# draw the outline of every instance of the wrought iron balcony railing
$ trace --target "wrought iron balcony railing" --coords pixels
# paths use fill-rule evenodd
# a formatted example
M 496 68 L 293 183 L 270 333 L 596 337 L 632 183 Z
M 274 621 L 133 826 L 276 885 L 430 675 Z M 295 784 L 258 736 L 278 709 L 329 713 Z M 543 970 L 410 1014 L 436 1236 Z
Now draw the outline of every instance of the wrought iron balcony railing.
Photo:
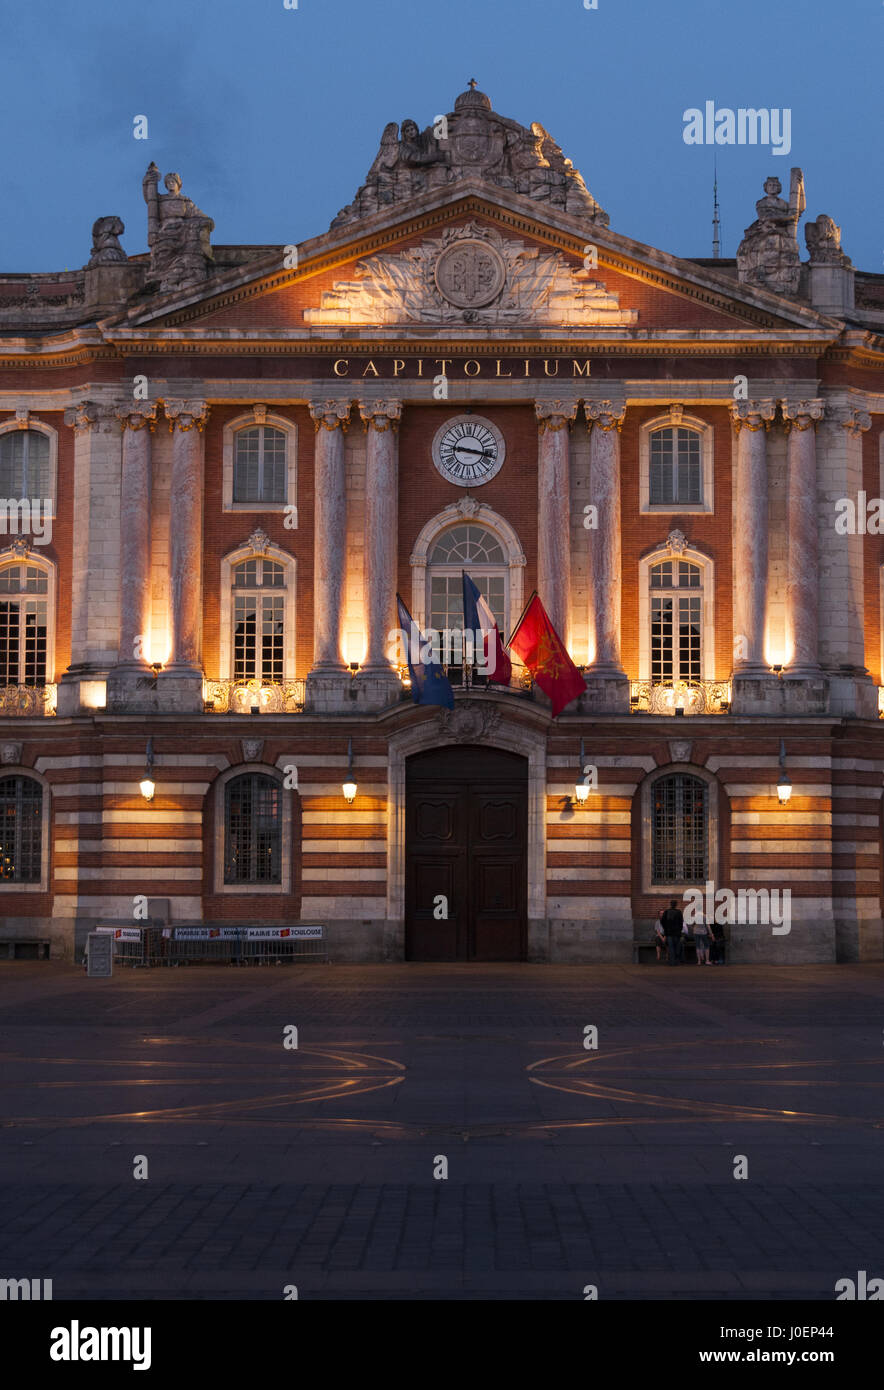
M 479 668 L 467 663 L 461 665 L 441 665 L 443 670 L 455 692 L 467 689 L 473 690 L 489 688 L 496 692 L 506 691 L 511 694 L 531 697 L 533 689 L 533 680 L 529 671 L 523 667 L 518 675 L 515 670 L 507 686 L 500 684 L 479 673 Z M 411 683 L 407 667 L 397 668 L 403 688 L 402 698 L 411 697 Z
M 306 681 L 302 679 L 277 682 L 253 680 L 230 680 L 206 680 L 204 688 L 204 706 L 206 711 L 215 713 L 258 714 L 299 713 L 304 710 Z
M 42 686 L 35 686 L 12 684 L 0 686 L 0 718 L 12 716 L 24 717 L 45 716 L 52 716 L 56 715 L 57 685 L 53 683 Z
M 680 709 L 685 716 L 703 714 L 721 714 L 730 712 L 731 691 L 729 682 L 678 681 L 668 685 L 640 681 L 630 683 L 630 708 L 633 713 L 647 713 L 674 716 Z

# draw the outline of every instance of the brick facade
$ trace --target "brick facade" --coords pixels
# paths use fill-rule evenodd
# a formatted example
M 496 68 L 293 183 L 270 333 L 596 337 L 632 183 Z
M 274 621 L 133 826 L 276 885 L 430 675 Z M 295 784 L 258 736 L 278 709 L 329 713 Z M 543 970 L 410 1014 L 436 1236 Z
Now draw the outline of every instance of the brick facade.
M 334 959 L 400 959 L 406 947 L 404 781 L 414 751 L 462 743 L 510 749 L 529 761 L 527 957 L 534 960 L 631 960 L 634 936 L 645 940 L 671 885 L 651 875 L 651 789 L 659 772 L 695 773 L 708 789 L 708 857 L 716 888 L 791 890 L 791 933 L 739 922 L 729 928 L 733 960 L 882 960 L 882 736 L 875 689 L 883 682 L 881 536 L 840 534 L 834 523 L 838 498 L 880 495 L 884 441 L 884 316 L 878 307 L 839 322 L 816 310 L 808 290 L 789 297 L 741 283 L 734 264 L 684 261 L 594 227 L 600 262 L 592 274 L 636 326 L 559 326 L 514 312 L 507 323 L 449 319 L 335 328 L 304 317 L 361 282 L 367 255 L 397 256 L 466 224 L 581 268 L 588 234 L 575 217 L 519 195 L 450 188 L 304 243 L 295 269 L 282 268 L 282 248 L 218 248 L 218 266 L 199 289 L 131 294 L 146 258 L 129 258 L 113 305 L 67 323 L 2 310 L 0 425 L 46 426 L 57 438 L 56 510 L 51 541 L 24 554 L 54 574 L 54 645 L 45 679 L 58 689 L 57 713 L 42 714 L 8 685 L 0 723 L 0 780 L 33 775 L 44 789 L 45 882 L 0 881 L 0 943 L 51 937 L 53 953 L 71 956 L 97 921 L 130 922 L 139 897 L 169 900 L 172 921 L 323 921 Z M 507 530 L 524 601 L 539 584 L 538 401 L 569 412 L 569 526 L 555 541 L 570 561 L 569 636 L 572 659 L 587 672 L 587 693 L 554 721 L 539 691 L 457 690 L 462 727 L 411 703 L 396 674 L 363 671 L 377 555 L 389 554 L 397 589 L 412 606 L 420 537 L 435 517 Z M 209 707 L 212 684 L 231 680 L 229 557 L 251 554 L 281 561 L 294 592 L 294 630 L 286 626 L 286 676 L 299 686 L 289 710 L 235 713 Z M 704 684 L 727 687 L 724 710 L 677 716 L 646 711 L 635 690 L 650 683 L 648 563 L 679 556 L 679 532 L 704 576 Z M 591 404 L 621 402 L 619 647 L 627 683 L 593 682 L 594 556 L 607 531 L 583 524 L 594 494 Z M 823 402 L 815 435 L 818 571 L 801 581 L 819 591 L 819 665 L 790 679 L 791 570 L 790 410 L 803 402 Z M 133 658 L 120 647 L 126 538 L 123 411 L 139 374 L 148 378 L 150 515 L 143 521 L 149 556 L 149 660 L 111 696 Z M 285 805 L 284 883 L 260 896 L 219 882 L 226 782 L 239 770 L 274 777 Z M 773 404 L 764 428 L 764 495 L 752 494 L 767 529 L 767 573 L 762 576 L 764 671 L 740 672 L 735 594 L 740 584 L 742 514 L 737 500 L 739 400 Z M 295 524 L 281 509 L 225 505 L 225 449 L 232 423 L 262 419 L 261 409 L 291 427 L 287 447 L 296 452 Z M 700 429 L 712 455 L 706 507 L 649 508 L 642 494 L 648 427 L 672 419 Z M 174 667 L 180 576 L 174 556 L 184 455 L 201 468 L 199 674 Z M 440 475 L 431 453 L 438 428 L 465 411 L 491 421 L 505 441 L 506 463 L 487 484 L 466 489 Z M 342 453 L 343 521 L 335 535 L 318 535 L 315 478 L 322 431 L 314 409 L 329 400 L 351 407 Z M 379 447 L 373 468 L 394 467 L 398 514 L 387 537 L 370 534 L 370 449 Z M 397 402 L 394 443 L 380 445 L 363 426 L 359 405 Z M 316 645 L 330 621 L 340 627 L 340 670 L 314 671 Z M 580 744 L 599 781 L 585 805 L 565 805 L 580 775 Z M 156 793 L 149 805 L 138 792 L 149 738 L 153 740 Z M 794 791 L 785 807 L 776 798 L 781 742 Z M 359 791 L 351 806 L 340 793 L 351 743 Z M 23 557 L 0 536 L 0 570 Z M 340 578 L 339 602 L 333 583 L 315 595 L 329 565 Z M 89 267 L 71 283 L 90 303 Z M 872 305 L 877 277 L 857 274 Z M 433 393 L 444 363 L 448 398 Z M 298 789 L 281 783 L 294 764 Z

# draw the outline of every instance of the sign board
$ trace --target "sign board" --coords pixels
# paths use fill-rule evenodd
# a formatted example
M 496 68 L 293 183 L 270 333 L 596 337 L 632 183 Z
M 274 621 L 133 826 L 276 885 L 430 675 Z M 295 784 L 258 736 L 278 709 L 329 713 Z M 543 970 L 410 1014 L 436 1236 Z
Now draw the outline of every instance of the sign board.
M 95 929 L 95 933 L 110 936 L 115 940 L 136 941 L 141 941 L 143 931 L 139 928 L 129 928 L 99 927 Z
M 110 977 L 113 972 L 113 935 L 106 930 L 102 932 L 98 931 L 88 934 L 88 952 L 87 973 L 88 977 Z
M 324 932 L 323 925 L 299 925 L 290 927 L 245 928 L 231 927 L 210 928 L 206 927 L 176 927 L 171 929 L 174 939 L 179 940 L 311 940 L 322 939 Z

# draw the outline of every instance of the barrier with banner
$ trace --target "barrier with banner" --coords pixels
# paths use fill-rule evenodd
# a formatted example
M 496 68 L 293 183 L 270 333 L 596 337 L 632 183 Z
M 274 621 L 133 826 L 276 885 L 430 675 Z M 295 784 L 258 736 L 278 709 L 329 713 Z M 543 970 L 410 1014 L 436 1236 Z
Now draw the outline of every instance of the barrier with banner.
M 136 966 L 179 965 L 194 963 L 238 964 L 269 964 L 315 960 L 328 963 L 328 950 L 324 927 L 320 924 L 298 924 L 290 926 L 226 925 L 209 924 L 134 927 L 107 925 L 96 927 L 95 932 L 113 937 L 113 959 L 116 964 Z

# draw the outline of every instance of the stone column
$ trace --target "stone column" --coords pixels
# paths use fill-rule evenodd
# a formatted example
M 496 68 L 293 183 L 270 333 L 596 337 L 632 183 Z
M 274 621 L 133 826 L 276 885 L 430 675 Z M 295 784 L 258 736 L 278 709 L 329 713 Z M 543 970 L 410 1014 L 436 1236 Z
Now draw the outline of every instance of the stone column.
M 865 664 L 864 563 L 865 538 L 863 451 L 862 435 L 872 426 L 869 411 L 857 407 L 854 396 L 844 391 L 824 391 L 825 416 L 819 427 L 817 440 L 819 496 L 820 600 L 820 662 L 829 684 L 829 711 L 833 714 L 875 719 L 877 715 L 877 692 Z M 855 525 L 844 513 L 843 500 L 850 500 L 856 513 Z
M 598 528 L 590 533 L 590 567 L 592 591 L 590 617 L 590 639 L 594 654 L 587 670 L 589 703 L 593 708 L 628 709 L 629 684 L 621 664 L 620 626 L 621 622 L 621 524 L 620 433 L 627 409 L 624 400 L 587 401 L 584 408 L 590 429 L 590 496 L 597 510 Z
M 123 431 L 123 450 L 120 523 L 121 585 L 120 665 L 149 666 L 147 644 L 150 623 L 150 521 L 151 499 L 151 437 L 155 428 L 157 404 L 120 408 L 117 412 Z
M 768 581 L 768 517 L 766 435 L 777 411 L 775 399 L 732 402 L 731 413 L 737 441 L 734 495 L 733 555 L 734 621 L 734 676 L 766 678 L 769 674 L 764 652 Z
M 203 464 L 202 432 L 208 415 L 208 405 L 202 400 L 164 401 L 164 411 L 173 434 L 170 521 L 170 573 L 172 652 L 170 662 L 160 677 L 165 693 L 164 706 L 169 708 L 202 709 L 202 680 L 201 651 Z
M 108 677 L 108 709 L 117 709 L 150 702 L 142 699 L 149 691 L 142 678 L 151 676 L 147 646 L 150 627 L 150 591 L 151 463 L 151 437 L 155 428 L 157 403 L 123 405 L 115 411 L 122 429 L 122 465 L 120 519 L 120 630 L 118 664 Z
M 314 661 L 309 678 L 315 688 L 317 677 L 331 677 L 340 683 L 347 672 L 342 652 L 342 629 L 346 516 L 344 434 L 349 425 L 351 405 L 349 400 L 327 400 L 310 404 L 315 432 L 314 483 Z
M 119 642 L 121 436 L 115 404 L 86 401 L 65 410 L 65 423 L 74 430 L 73 506 L 74 518 L 71 584 L 71 663 L 60 679 L 58 693 L 58 714 L 71 715 L 105 705 L 107 672 L 117 662 Z
M 365 524 L 365 614 L 367 641 L 366 656 L 359 676 L 361 697 L 365 702 L 382 706 L 398 694 L 399 681 L 388 655 L 390 633 L 398 627 L 395 602 L 398 554 L 398 428 L 402 413 L 402 402 L 397 400 L 364 400 L 359 402 L 359 410 L 367 434 Z
M 540 598 L 556 630 L 567 647 L 570 633 L 570 491 L 569 428 L 577 413 L 576 400 L 535 401 L 535 412 L 538 423 L 538 554 L 537 587 Z
M 817 517 L 816 422 L 823 418 L 825 404 L 819 399 L 782 402 L 782 412 L 788 434 L 787 533 L 787 633 L 791 654 L 786 673 L 788 677 L 820 676 L 818 643 L 819 629 L 819 556 Z

